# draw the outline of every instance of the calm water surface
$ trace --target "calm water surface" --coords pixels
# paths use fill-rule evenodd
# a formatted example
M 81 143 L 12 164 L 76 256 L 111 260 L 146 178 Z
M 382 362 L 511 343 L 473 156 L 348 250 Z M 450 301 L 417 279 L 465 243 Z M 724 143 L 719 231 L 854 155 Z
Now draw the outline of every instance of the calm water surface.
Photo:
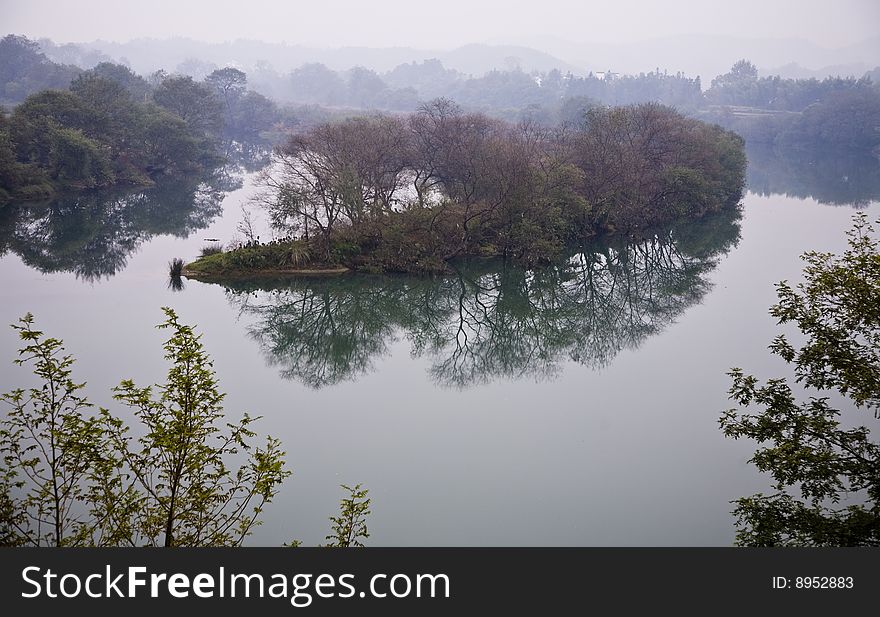
M 762 377 L 787 375 L 787 368 L 765 349 L 778 329 L 766 310 L 775 301 L 774 282 L 799 279 L 803 250 L 842 251 L 855 207 L 880 218 L 880 177 L 876 162 L 838 157 L 782 157 L 750 152 L 749 186 L 740 221 L 727 217 L 663 229 L 651 238 L 584 247 L 553 268 L 528 272 L 493 262 L 459 264 L 457 274 L 442 278 L 350 276 L 333 279 L 246 281 L 226 286 L 189 281 L 180 293 L 168 289 L 166 263 L 173 257 L 194 258 L 207 237 L 229 241 L 253 188 L 247 174 L 240 189 L 232 182 L 179 182 L 150 191 L 69 198 L 49 205 L 8 208 L 0 213 L 0 323 L 11 323 L 28 311 L 46 333 L 62 338 L 78 360 L 74 370 L 95 403 L 112 407 L 110 388 L 129 376 L 142 385 L 164 378 L 160 306 L 173 306 L 186 322 L 197 324 L 215 361 L 230 417 L 246 411 L 264 416 L 258 429 L 282 438 L 293 472 L 250 543 L 275 545 L 295 537 L 310 545 L 323 541 L 343 483 L 364 483 L 372 495 L 371 545 L 728 545 L 734 539 L 730 500 L 767 488 L 767 481 L 745 464 L 754 445 L 723 439 L 716 421 L 727 403 L 728 368 L 737 365 Z M 0 390 L 32 383 L 26 371 L 11 364 L 18 343 L 11 328 L 0 331 Z

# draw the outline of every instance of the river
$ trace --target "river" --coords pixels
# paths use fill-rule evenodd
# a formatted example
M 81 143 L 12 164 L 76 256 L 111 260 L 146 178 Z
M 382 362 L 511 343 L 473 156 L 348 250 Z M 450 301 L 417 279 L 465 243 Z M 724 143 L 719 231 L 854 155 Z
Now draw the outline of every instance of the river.
M 250 173 L 210 186 L 186 180 L 148 191 L 72 196 L 51 204 L 11 206 L 0 211 L 0 323 L 9 324 L 31 311 L 40 330 L 63 339 L 76 358 L 74 378 L 86 382 L 90 400 L 125 415 L 109 392 L 124 377 L 143 385 L 164 379 L 160 306 L 173 306 L 185 323 L 197 324 L 225 392 L 226 415 L 262 415 L 256 431 L 281 438 L 292 472 L 248 544 L 273 546 L 295 538 L 310 546 L 323 541 L 342 493 L 339 484 L 363 483 L 373 500 L 368 545 L 669 545 L 730 545 L 734 535 L 730 500 L 769 488 L 768 480 L 745 464 L 755 444 L 724 439 L 717 417 L 729 406 L 727 370 L 735 365 L 762 377 L 789 375 L 789 368 L 766 350 L 778 328 L 766 310 L 775 301 L 774 282 L 799 279 L 804 250 L 841 251 L 856 209 L 880 219 L 880 173 L 875 162 L 834 155 L 816 159 L 750 151 L 749 187 L 739 221 L 726 217 L 667 228 L 648 238 L 584 246 L 555 267 L 529 272 L 494 262 L 458 264 L 457 274 L 438 279 L 370 276 L 215 284 L 187 281 L 180 292 L 168 287 L 167 262 L 174 257 L 193 259 L 209 237 L 229 241 L 254 190 Z M 0 330 L 0 391 L 34 383 L 26 370 L 12 364 L 19 343 L 11 327 Z

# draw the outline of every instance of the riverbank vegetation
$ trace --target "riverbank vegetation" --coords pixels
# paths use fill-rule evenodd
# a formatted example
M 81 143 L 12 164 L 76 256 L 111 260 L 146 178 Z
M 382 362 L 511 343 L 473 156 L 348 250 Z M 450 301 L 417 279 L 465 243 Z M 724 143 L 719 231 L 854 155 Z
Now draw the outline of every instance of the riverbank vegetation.
M 760 446 L 749 462 L 773 477 L 773 494 L 758 494 L 736 500 L 737 544 L 751 546 L 807 545 L 812 546 L 880 546 L 880 445 L 874 431 L 880 409 L 880 363 L 877 352 L 880 347 L 880 242 L 866 216 L 859 213 L 849 234 L 848 248 L 842 255 L 814 252 L 805 253 L 804 282 L 794 286 L 784 281 L 777 285 L 778 303 L 769 310 L 779 323 L 796 325 L 800 335 L 796 340 L 780 333 L 772 342 L 769 349 L 792 366 L 798 389 L 786 379 L 769 379 L 765 383 L 737 368 L 732 369 L 730 396 L 742 408 L 726 411 L 719 421 L 726 437 L 754 439 Z
M 77 189 L 123 185 L 146 185 L 159 175 L 175 175 L 204 170 L 220 163 L 210 135 L 189 124 L 179 116 L 154 103 L 139 102 L 119 83 L 94 74 L 83 74 L 72 83 L 69 91 L 49 90 L 30 96 L 7 117 L 0 119 L 0 175 L 3 179 L 4 198 L 24 200 L 49 197 L 58 189 Z
M 84 394 L 85 384 L 73 379 L 74 358 L 66 353 L 63 342 L 36 329 L 31 314 L 13 324 L 23 345 L 15 364 L 31 367 L 40 384 L 0 395 L 8 410 L 0 421 L 0 546 L 240 546 L 259 523 L 263 512 L 290 473 L 279 440 L 267 436 L 262 447 L 255 445 L 254 418 L 245 414 L 239 422 L 225 423 L 223 399 L 211 360 L 194 329 L 180 322 L 174 310 L 164 308 L 166 319 L 158 328 L 171 331 L 163 349 L 170 365 L 165 383 L 141 388 L 128 378 L 113 389 L 113 399 L 131 409 L 132 425 L 103 407 L 96 410 Z M 349 495 L 341 501 L 339 516 L 329 518 L 332 525 L 328 546 L 362 546 L 361 540 L 369 536 L 366 525 L 370 502 L 365 488 L 343 486 Z
M 26 94 L 8 114 L 0 108 L 0 202 L 45 199 L 60 190 L 81 189 L 122 185 L 150 185 L 159 176 L 176 176 L 212 169 L 224 161 L 220 145 L 225 141 L 254 141 L 277 121 L 277 110 L 273 102 L 246 88 L 247 76 L 233 67 L 216 70 L 199 83 L 188 77 L 158 72 L 147 79 L 118 64 L 103 62 L 89 70 L 63 73 L 71 76 L 63 87 L 58 80 L 38 80 L 35 76 L 57 72 L 32 40 L 10 35 L 0 40 L 0 53 L 11 61 L 5 68 L 4 93 Z M 35 90 L 35 84 L 52 88 Z
M 737 206 L 742 194 L 746 164 L 742 140 L 730 132 L 684 117 L 668 107 L 654 104 L 589 110 L 579 123 L 549 129 L 527 122 L 512 124 L 477 113 L 466 113 L 449 100 L 438 99 L 409 116 L 365 116 L 322 125 L 291 138 L 262 176 L 264 191 L 260 199 L 280 239 L 267 243 L 248 240 L 243 246 L 190 263 L 186 271 L 192 275 L 216 275 L 243 270 L 344 267 L 369 272 L 443 272 L 449 259 L 465 256 L 498 256 L 527 264 L 549 263 L 569 244 L 598 234 L 633 233 L 680 218 L 695 218 Z
M 715 79 L 706 94 L 706 105 L 697 116 L 720 124 L 738 133 L 751 143 L 775 146 L 784 150 L 794 149 L 820 152 L 832 149 L 841 152 L 877 155 L 880 150 L 880 85 L 867 76 L 862 78 L 790 79 L 775 77 L 759 77 L 757 67 L 744 60 L 736 63 L 729 72 Z

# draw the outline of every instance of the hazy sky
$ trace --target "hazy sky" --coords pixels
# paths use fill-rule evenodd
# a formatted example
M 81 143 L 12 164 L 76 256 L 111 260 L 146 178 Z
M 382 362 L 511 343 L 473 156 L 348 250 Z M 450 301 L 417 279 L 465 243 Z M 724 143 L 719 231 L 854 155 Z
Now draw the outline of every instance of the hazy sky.
M 212 42 L 242 38 L 328 47 L 353 45 L 446 48 L 476 42 L 532 44 L 548 36 L 578 42 L 629 42 L 650 38 L 693 33 L 756 37 L 803 38 L 823 46 L 836 47 L 877 35 L 880 30 L 880 0 L 753 0 L 663 1 L 605 0 L 601 2 L 580 2 L 569 0 L 498 1 L 456 0 L 311 0 L 307 1 L 225 0 L 76 0 L 0 0 L 0 22 L 3 33 L 16 33 L 34 37 L 47 37 L 60 42 L 81 42 L 99 39 L 123 42 L 133 38 L 181 36 Z

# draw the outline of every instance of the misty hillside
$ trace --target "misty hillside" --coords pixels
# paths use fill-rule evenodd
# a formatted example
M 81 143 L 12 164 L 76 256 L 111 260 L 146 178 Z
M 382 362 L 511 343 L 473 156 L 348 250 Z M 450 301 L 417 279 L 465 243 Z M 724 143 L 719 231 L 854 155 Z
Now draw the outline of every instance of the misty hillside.
M 880 64 L 880 36 L 835 49 L 825 48 L 806 40 L 793 38 L 777 39 L 700 35 L 694 34 L 649 39 L 638 43 L 601 43 L 568 41 L 552 37 L 535 37 L 530 44 L 569 62 L 593 71 L 612 70 L 622 73 L 636 73 L 656 70 L 680 71 L 693 76 L 699 75 L 707 85 L 711 78 L 722 73 L 740 58 L 748 58 L 761 67 L 781 67 L 795 63 L 814 74 L 806 75 L 782 75 L 786 77 L 824 77 L 838 75 L 861 75 L 869 68 Z
M 400 64 L 438 59 L 447 67 L 465 74 L 481 75 L 494 69 L 509 69 L 517 67 L 527 72 L 557 69 L 578 74 L 588 72 L 583 69 L 551 55 L 526 47 L 506 45 L 468 45 L 447 51 L 401 47 L 368 48 L 347 46 L 328 49 L 246 40 L 218 43 L 208 43 L 182 38 L 166 39 L 139 39 L 124 43 L 96 41 L 90 43 L 57 45 L 45 39 L 40 42 L 49 58 L 58 62 L 77 64 L 84 68 L 91 68 L 102 60 L 112 59 L 127 64 L 138 73 L 148 74 L 162 68 L 175 67 L 194 59 L 219 66 L 231 65 L 250 68 L 268 65 L 277 72 L 287 72 L 307 63 L 321 63 L 335 70 L 345 70 L 359 65 L 380 72 L 390 71 Z
M 681 72 L 702 78 L 705 86 L 739 59 L 746 58 L 767 69 L 766 74 L 779 74 L 784 77 L 860 76 L 880 63 L 880 36 L 835 49 L 825 48 L 803 39 L 767 39 L 697 35 L 686 35 L 651 39 L 637 44 L 621 43 L 617 44 L 578 42 L 548 37 L 537 37 L 531 46 L 496 44 L 471 44 L 447 50 L 404 47 L 354 47 L 318 48 L 292 44 L 271 43 L 242 39 L 221 43 L 207 43 L 185 38 L 156 39 L 143 38 L 123 43 L 96 41 L 89 43 L 57 45 L 47 40 L 41 41 L 45 54 L 56 62 L 90 68 L 99 62 L 111 59 L 128 65 L 138 73 L 147 74 L 159 69 L 194 73 L 177 67 L 196 61 L 205 65 L 205 74 L 214 68 L 230 65 L 247 70 L 258 69 L 286 73 L 307 63 L 320 63 L 339 71 L 361 66 L 379 72 L 387 72 L 402 64 L 438 58 L 446 68 L 478 77 L 492 70 L 520 69 L 526 72 L 545 72 L 554 69 L 579 75 L 608 70 L 628 74 L 655 71 Z

